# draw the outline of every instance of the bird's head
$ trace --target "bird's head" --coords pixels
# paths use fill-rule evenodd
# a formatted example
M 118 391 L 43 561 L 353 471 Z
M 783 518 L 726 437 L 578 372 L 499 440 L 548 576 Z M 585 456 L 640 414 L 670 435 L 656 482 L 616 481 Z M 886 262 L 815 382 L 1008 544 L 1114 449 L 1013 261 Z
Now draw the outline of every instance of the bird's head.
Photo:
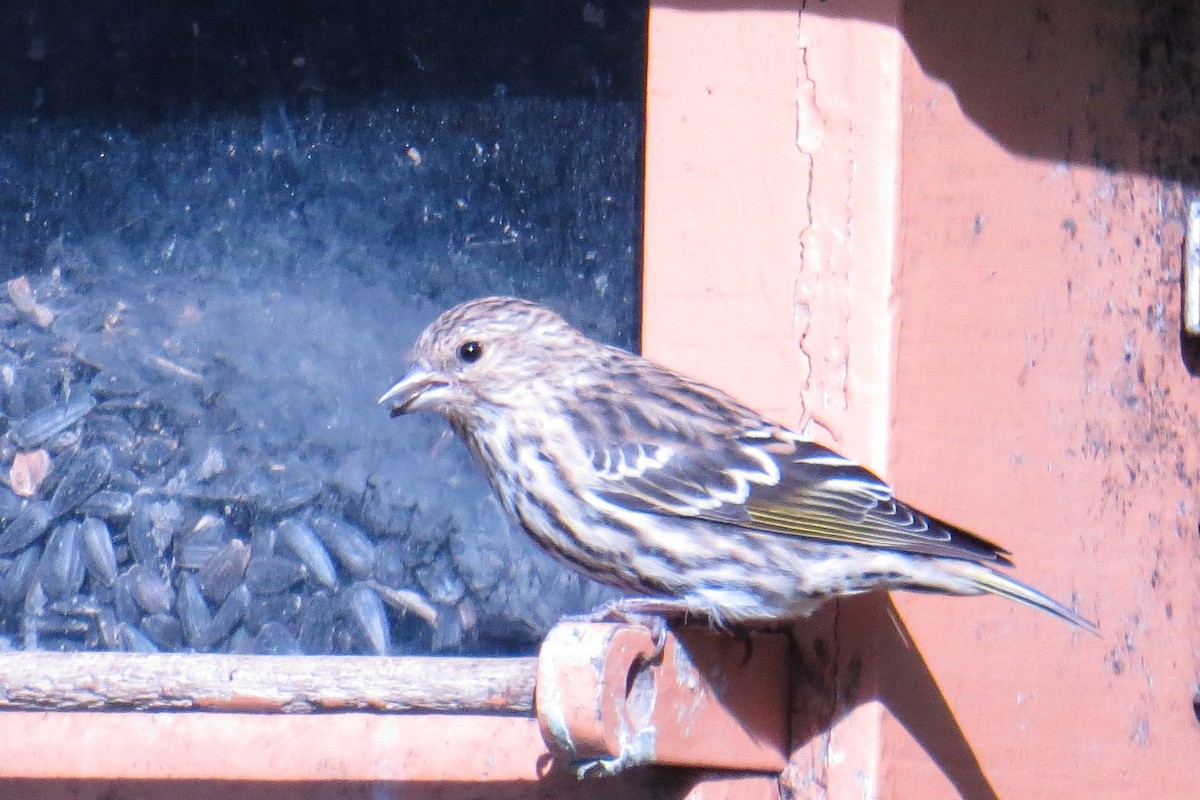
M 433 411 L 469 428 L 479 415 L 526 404 L 537 394 L 536 386 L 543 381 L 559 381 L 578 367 L 579 342 L 586 339 L 558 315 L 544 306 L 516 298 L 490 297 L 469 301 L 444 312 L 422 332 L 410 353 L 410 371 L 380 398 L 380 404 L 391 404 L 392 417 L 415 411 Z

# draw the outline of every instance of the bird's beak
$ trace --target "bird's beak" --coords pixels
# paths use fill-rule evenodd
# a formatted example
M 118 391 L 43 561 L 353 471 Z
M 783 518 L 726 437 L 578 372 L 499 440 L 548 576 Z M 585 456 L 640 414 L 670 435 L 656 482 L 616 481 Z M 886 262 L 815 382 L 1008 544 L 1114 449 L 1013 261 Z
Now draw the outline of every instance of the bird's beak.
M 392 403 L 390 414 L 393 417 L 408 413 L 425 409 L 448 395 L 449 383 L 438 374 L 414 367 L 407 375 L 389 389 L 379 400 L 379 404 Z

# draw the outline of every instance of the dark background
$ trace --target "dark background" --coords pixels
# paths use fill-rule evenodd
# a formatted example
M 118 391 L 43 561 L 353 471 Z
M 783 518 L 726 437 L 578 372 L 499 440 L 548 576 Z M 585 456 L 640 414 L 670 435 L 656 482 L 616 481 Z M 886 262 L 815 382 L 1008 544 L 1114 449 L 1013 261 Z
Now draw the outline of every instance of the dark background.
M 87 390 L 99 352 L 105 373 L 124 372 L 162 412 L 129 411 L 138 441 L 179 443 L 163 470 L 144 475 L 138 498 L 180 506 L 184 530 L 205 510 L 219 509 L 239 539 L 277 523 L 254 496 L 317 482 L 321 492 L 298 515 L 318 509 L 366 528 L 382 553 L 375 577 L 393 588 L 411 588 L 438 606 L 437 629 L 392 610 L 392 651 L 528 652 L 561 613 L 587 610 L 606 596 L 542 554 L 508 523 L 463 449 L 436 417 L 392 419 L 375 401 L 405 370 L 405 353 L 420 329 L 442 310 L 467 298 L 504 292 L 543 300 L 595 337 L 636 348 L 640 321 L 640 215 L 647 8 L 638 2 L 419 2 L 14 2 L 0 9 L 0 281 L 24 274 L 57 319 L 45 332 L 18 314 L 0 327 L 0 351 L 23 386 L 21 415 Z M 20 606 L 0 610 L 0 639 L 42 647 L 75 646 L 54 636 L 31 637 Z M 186 500 L 205 452 L 222 452 L 229 467 L 203 489 L 207 504 Z M 201 382 L 199 405 L 187 380 L 162 371 L 162 364 L 181 365 Z M 178 552 L 161 565 L 164 578 L 179 586 Z M 140 512 L 113 532 L 119 554 Z M 321 588 L 310 580 L 297 590 L 304 609 Z M 277 648 L 245 636 L 221 647 Z M 83 423 L 84 441 L 95 442 L 91 417 Z M 59 470 L 72 456 L 52 451 Z M 96 589 L 101 606 L 112 593 Z
M 590 295 L 577 311 L 609 320 L 600 333 L 629 345 L 636 342 L 640 179 L 646 31 L 646 4 L 625 2 L 309 2 L 7 3 L 0 18 L 0 275 L 44 269 L 49 248 L 81 248 L 75 259 L 98 269 L 177 270 L 192 274 L 268 271 L 303 280 L 331 269 L 391 272 L 395 286 L 443 303 L 498 290 L 544 297 Z

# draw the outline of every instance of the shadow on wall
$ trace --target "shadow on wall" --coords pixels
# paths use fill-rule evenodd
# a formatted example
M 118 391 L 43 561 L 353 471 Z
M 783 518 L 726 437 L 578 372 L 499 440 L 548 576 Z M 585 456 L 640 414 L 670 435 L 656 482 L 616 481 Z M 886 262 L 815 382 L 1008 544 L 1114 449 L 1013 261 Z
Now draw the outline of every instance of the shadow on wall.
M 838 599 L 822 606 L 811 618 L 794 624 L 792 749 L 808 748 L 809 756 L 792 756 L 789 780 L 797 790 L 810 784 L 825 785 L 830 765 L 837 762 L 830 734 L 837 723 L 860 706 L 875 701 L 886 707 L 954 787 L 963 800 L 997 800 L 997 794 L 919 648 L 911 638 L 888 594 L 872 593 Z
M 951 88 L 965 116 L 1011 153 L 1055 163 L 1070 164 L 1117 174 L 1144 175 L 1164 182 L 1165 219 L 1184 219 L 1184 202 L 1200 195 L 1200 5 L 1184 0 L 1095 3 L 1087 0 L 1017 0 L 1010 2 L 927 0 L 799 0 L 795 2 L 739 2 L 699 0 L 665 3 L 683 9 L 801 9 L 801 13 L 864 20 L 901 29 L 922 70 Z M 1181 334 L 1178 351 L 1183 365 L 1194 376 L 1200 376 L 1200 338 Z M 1168 243 L 1163 256 L 1168 272 L 1175 274 L 1180 253 Z
M 1200 6 L 1185 0 L 1094 3 L 1087 0 L 1017 0 L 1010 2 L 911 0 L 902 3 L 898 20 L 895 0 L 836 0 L 797 2 L 728 2 L 703 0 L 665 3 L 682 9 L 801 9 L 803 13 L 867 20 L 894 27 L 899 25 L 922 69 L 951 87 L 965 115 L 1009 151 L 1030 157 L 1148 175 L 1189 185 L 1200 183 Z

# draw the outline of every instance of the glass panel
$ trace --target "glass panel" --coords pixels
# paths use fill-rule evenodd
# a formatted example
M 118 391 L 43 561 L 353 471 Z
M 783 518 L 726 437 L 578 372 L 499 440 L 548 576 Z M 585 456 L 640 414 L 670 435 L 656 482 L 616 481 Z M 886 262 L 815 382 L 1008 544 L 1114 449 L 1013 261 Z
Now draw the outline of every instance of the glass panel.
M 15 2 L 0 14 L 0 280 L 0 431 L 0 520 L 0 647 L 314 653 L 527 652 L 561 613 L 588 609 L 605 595 L 541 555 L 503 516 L 463 449 L 438 418 L 391 420 L 375 400 L 404 370 L 405 351 L 424 324 L 454 302 L 487 294 L 516 294 L 546 301 L 598 339 L 636 347 L 646 4 L 631 2 L 310 2 L 89 4 L 66 10 L 51 2 Z

